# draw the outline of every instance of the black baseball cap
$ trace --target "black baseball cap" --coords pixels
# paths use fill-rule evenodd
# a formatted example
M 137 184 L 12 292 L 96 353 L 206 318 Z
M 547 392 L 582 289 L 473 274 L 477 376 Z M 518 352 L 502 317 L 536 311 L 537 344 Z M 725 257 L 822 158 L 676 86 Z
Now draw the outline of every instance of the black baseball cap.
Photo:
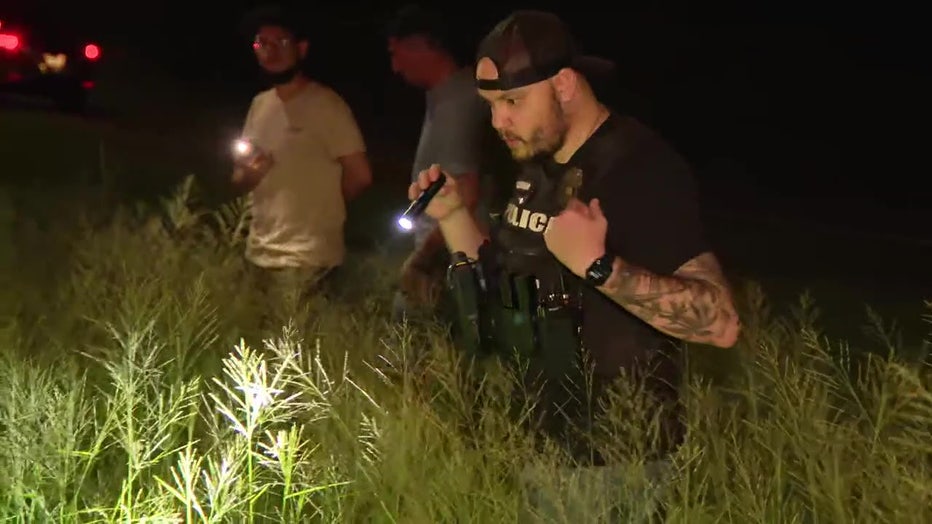
M 490 58 L 498 70 L 498 79 L 476 79 L 477 88 L 488 90 L 509 90 L 525 86 L 548 79 L 564 68 L 574 69 L 591 81 L 600 81 L 612 75 L 615 70 L 614 62 L 599 57 L 584 55 L 566 23 L 553 13 L 533 10 L 518 10 L 497 24 L 478 46 L 477 62 L 483 58 Z

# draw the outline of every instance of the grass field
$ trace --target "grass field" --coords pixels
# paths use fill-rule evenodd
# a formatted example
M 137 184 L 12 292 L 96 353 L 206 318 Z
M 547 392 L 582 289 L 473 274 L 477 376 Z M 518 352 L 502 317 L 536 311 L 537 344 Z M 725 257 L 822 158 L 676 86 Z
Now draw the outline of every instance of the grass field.
M 18 109 L 0 114 L 0 142 L 4 148 L 2 249 L 11 270 L 0 292 L 0 359 L 0 516 L 13 522 L 513 522 L 536 491 L 569 508 L 576 500 L 619 504 L 622 514 L 642 513 L 647 502 L 643 488 L 654 410 L 633 384 L 620 383 L 599 439 L 625 444 L 627 455 L 610 457 L 626 481 L 606 497 L 560 475 L 561 456 L 532 453 L 530 442 L 506 422 L 504 400 L 512 383 L 493 363 L 480 388 L 466 387 L 452 349 L 429 324 L 394 328 L 385 321 L 403 239 L 394 237 L 385 218 L 403 202 L 392 172 L 405 173 L 404 162 L 380 153 L 374 157 L 379 184 L 351 209 L 350 237 L 355 254 L 342 296 L 297 307 L 290 299 L 263 303 L 240 266 L 242 209 L 234 202 L 204 206 L 186 190 L 208 189 L 225 168 L 214 142 L 199 143 L 195 132 L 220 121 L 202 117 L 199 125 L 176 133 L 116 119 L 86 120 Z M 863 248 L 866 242 L 713 218 L 713 232 L 740 291 L 745 331 L 736 349 L 689 348 L 690 382 L 685 386 L 690 431 L 660 500 L 670 522 L 927 522 L 932 520 L 932 449 L 928 436 L 932 412 L 932 372 L 925 342 L 930 311 L 918 281 L 904 271 L 889 275 L 892 262 L 917 259 L 906 247 Z M 853 244 L 880 255 L 852 260 Z M 873 303 L 882 318 L 872 325 L 863 307 Z M 904 328 L 902 338 L 889 328 L 894 319 Z M 555 521 L 593 521 L 566 514 Z M 153 198 L 151 188 L 174 188 Z

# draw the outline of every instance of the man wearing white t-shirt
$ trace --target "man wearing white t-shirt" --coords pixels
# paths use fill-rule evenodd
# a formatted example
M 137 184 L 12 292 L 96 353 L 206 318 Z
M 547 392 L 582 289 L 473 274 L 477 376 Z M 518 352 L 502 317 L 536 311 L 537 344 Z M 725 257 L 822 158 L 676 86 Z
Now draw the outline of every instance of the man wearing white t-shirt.
M 372 178 L 364 141 L 351 109 L 339 94 L 327 86 L 308 78 L 300 69 L 308 47 L 307 37 L 296 24 L 296 17 L 277 9 L 255 10 L 249 20 L 254 35 L 253 48 L 262 71 L 273 87 L 254 96 L 241 135 L 253 144 L 256 154 L 237 160 L 232 181 L 240 193 L 249 193 L 252 217 L 245 255 L 247 261 L 265 277 L 271 277 L 273 284 L 293 292 L 306 292 L 332 270 L 343 264 L 345 255 L 344 226 L 346 215 L 345 204 L 357 196 L 371 184 Z

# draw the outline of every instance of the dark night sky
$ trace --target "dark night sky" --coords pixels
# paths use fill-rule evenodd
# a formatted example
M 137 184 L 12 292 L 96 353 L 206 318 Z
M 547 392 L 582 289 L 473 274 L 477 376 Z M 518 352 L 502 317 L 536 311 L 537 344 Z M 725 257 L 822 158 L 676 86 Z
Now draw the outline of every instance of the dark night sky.
M 930 192 L 923 189 L 929 172 L 926 125 L 930 74 L 924 32 L 918 12 L 890 4 L 783 2 L 636 2 L 621 4 L 610 14 L 591 3 L 569 2 L 499 3 L 483 9 L 475 2 L 447 5 L 468 39 L 475 39 L 515 6 L 553 9 L 569 20 L 588 50 L 616 59 L 621 67 L 621 86 L 634 96 L 630 106 L 674 142 L 699 168 L 704 178 L 723 187 L 740 186 L 742 191 L 767 195 L 869 199 L 882 206 L 928 210 Z M 100 1 L 73 2 L 34 0 L 29 5 L 76 28 L 94 33 L 110 45 L 135 48 L 148 60 L 167 68 L 186 81 L 221 78 L 247 95 L 254 90 L 254 66 L 248 47 L 235 30 L 247 0 L 203 2 L 171 0 L 144 3 Z M 381 101 L 371 91 L 406 92 L 390 74 L 380 31 L 382 20 L 397 2 L 383 4 L 375 11 L 362 1 L 314 3 L 320 14 L 314 18 L 313 65 L 318 75 L 344 92 L 358 112 L 386 115 L 399 104 Z M 834 211 L 846 214 L 845 204 Z M 413 108 L 413 122 L 421 117 Z

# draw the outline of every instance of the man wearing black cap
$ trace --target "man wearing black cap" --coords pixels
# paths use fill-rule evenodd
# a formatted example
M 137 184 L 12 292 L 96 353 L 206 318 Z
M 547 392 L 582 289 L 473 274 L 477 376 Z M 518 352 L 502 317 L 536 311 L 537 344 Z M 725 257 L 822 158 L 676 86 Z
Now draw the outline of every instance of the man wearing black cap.
M 562 442 L 579 461 L 600 464 L 603 459 L 573 430 L 595 406 L 577 400 L 586 395 L 581 361 L 584 353 L 592 367 L 594 396 L 625 370 L 628 376 L 644 381 L 655 398 L 675 406 L 662 421 L 666 440 L 656 452 L 662 456 L 675 448 L 683 434 L 676 408 L 681 375 L 679 342 L 685 341 L 727 348 L 734 345 L 741 330 L 729 288 L 702 230 L 694 180 L 689 166 L 663 139 L 636 120 L 608 109 L 594 96 L 591 85 L 612 72 L 612 62 L 582 55 L 564 23 L 553 14 L 519 10 L 497 25 L 479 45 L 475 70 L 477 90 L 491 108 L 492 124 L 523 168 L 499 223 L 487 237 L 463 209 L 455 182 L 449 180 L 425 212 L 437 220 L 449 250 L 479 262 L 486 277 L 488 307 L 498 327 L 488 336 L 500 352 L 515 349 L 527 357 L 529 381 L 545 380 L 540 419 L 545 433 Z M 408 192 L 411 199 L 440 175 L 443 165 L 424 170 Z M 575 424 L 565 424 L 566 414 Z
M 307 292 L 343 263 L 345 254 L 344 233 L 345 205 L 370 185 L 372 178 L 364 141 L 351 109 L 341 96 L 328 86 L 308 78 L 301 69 L 308 50 L 308 37 L 301 15 L 272 5 L 251 11 L 246 17 L 245 26 L 261 72 L 272 87 L 254 96 L 241 133 L 258 153 L 237 157 L 232 183 L 242 192 L 250 194 L 252 219 L 245 255 L 252 268 L 271 286 L 292 296 Z

